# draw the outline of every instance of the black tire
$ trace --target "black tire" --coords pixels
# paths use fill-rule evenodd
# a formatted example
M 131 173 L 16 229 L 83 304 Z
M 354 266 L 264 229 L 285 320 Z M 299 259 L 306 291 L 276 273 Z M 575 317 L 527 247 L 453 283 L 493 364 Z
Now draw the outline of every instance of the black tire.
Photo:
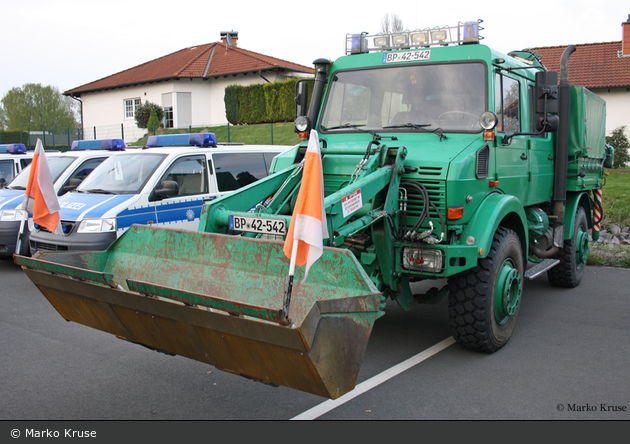
M 490 251 L 487 257 L 480 260 L 476 267 L 449 279 L 449 317 L 454 339 L 467 348 L 478 351 L 492 353 L 503 347 L 508 341 L 514 329 L 520 308 L 524 267 L 523 254 L 519 238 L 513 230 L 499 227 L 494 236 Z
M 578 207 L 575 218 L 575 225 L 573 239 L 565 240 L 563 248 L 559 250 L 553 258 L 561 260 L 559 264 L 547 271 L 547 275 L 549 282 L 553 285 L 558 287 L 573 288 L 579 285 L 583 277 L 585 271 L 589 245 L 588 232 L 588 223 L 586 213 L 583 207 Z

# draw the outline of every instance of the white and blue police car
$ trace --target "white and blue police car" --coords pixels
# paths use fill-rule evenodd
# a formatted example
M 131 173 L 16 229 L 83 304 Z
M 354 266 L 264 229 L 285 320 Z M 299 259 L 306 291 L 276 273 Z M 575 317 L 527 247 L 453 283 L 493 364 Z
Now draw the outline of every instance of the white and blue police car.
M 33 151 L 28 151 L 25 145 L 21 143 L 15 143 L 13 144 L 0 144 L 0 189 L 6 188 L 11 181 L 27 166 L 29 165 L 32 160 L 34 153 Z
M 97 251 L 104 250 L 133 224 L 162 226 L 193 230 L 197 230 L 204 201 L 210 200 L 267 176 L 274 157 L 291 147 L 276 145 L 251 145 L 219 144 L 214 133 L 191 133 L 183 134 L 150 136 L 144 148 L 117 154 L 107 159 L 78 187 L 60 198 L 60 215 L 63 234 L 54 234 L 36 225 L 30 236 L 30 252 L 45 251 L 88 250 Z
M 123 139 L 99 139 L 95 140 L 73 141 L 70 151 L 64 152 L 53 151 L 45 153 L 51 173 L 56 194 L 61 196 L 70 190 L 76 188 L 101 162 L 114 153 L 125 150 L 125 145 Z M 28 182 L 30 171 L 30 163 L 9 184 L 6 188 L 0 190 L 0 257 L 11 257 L 15 252 L 21 221 L 23 217 L 22 206 L 23 198 Z M 19 254 L 29 255 L 28 237 L 33 228 L 32 220 L 29 216 L 29 223 L 25 231 Z

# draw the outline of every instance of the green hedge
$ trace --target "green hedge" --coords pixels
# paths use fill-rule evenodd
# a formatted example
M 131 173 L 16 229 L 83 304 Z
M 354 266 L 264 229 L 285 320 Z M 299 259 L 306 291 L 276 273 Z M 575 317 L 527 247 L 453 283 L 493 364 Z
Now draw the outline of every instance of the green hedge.
M 0 131 L 0 144 L 4 144 L 23 143 L 28 146 L 29 136 L 28 132 L 25 131 L 15 130 L 10 131 Z
M 288 81 L 263 84 L 256 84 L 248 86 L 231 85 L 226 88 L 224 99 L 226 110 L 226 117 L 230 124 L 249 124 L 272 123 L 291 121 L 295 120 L 295 87 L 297 80 L 293 79 Z M 313 89 L 309 88 L 309 99 Z

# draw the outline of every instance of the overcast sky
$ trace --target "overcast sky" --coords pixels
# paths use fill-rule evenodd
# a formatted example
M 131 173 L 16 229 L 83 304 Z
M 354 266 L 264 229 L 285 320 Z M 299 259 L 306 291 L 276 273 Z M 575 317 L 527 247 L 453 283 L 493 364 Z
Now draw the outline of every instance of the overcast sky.
M 0 0 L 2 14 L 0 99 L 12 88 L 31 83 L 54 86 L 65 91 L 188 47 L 219 41 L 221 31 L 238 31 L 238 47 L 308 66 L 319 57 L 335 59 L 343 55 L 346 33 L 379 32 L 381 20 L 386 13 L 397 14 L 409 30 L 454 24 L 460 21 L 483 20 L 482 43 L 504 52 L 531 47 L 617 41 L 621 41 L 621 23 L 628 20 L 630 5 L 627 0 L 549 0 L 541 2 L 451 0 L 337 1 L 186 0 L 171 1 L 159 0 L 140 1 L 134 0 Z

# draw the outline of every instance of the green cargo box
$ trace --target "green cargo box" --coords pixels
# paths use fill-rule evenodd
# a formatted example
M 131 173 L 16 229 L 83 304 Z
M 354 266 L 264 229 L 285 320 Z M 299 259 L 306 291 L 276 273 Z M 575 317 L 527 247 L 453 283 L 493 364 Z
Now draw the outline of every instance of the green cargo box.
M 595 159 L 604 159 L 605 155 L 606 113 L 606 101 L 583 86 L 571 86 L 570 130 L 569 141 L 569 156 L 584 157 Z

